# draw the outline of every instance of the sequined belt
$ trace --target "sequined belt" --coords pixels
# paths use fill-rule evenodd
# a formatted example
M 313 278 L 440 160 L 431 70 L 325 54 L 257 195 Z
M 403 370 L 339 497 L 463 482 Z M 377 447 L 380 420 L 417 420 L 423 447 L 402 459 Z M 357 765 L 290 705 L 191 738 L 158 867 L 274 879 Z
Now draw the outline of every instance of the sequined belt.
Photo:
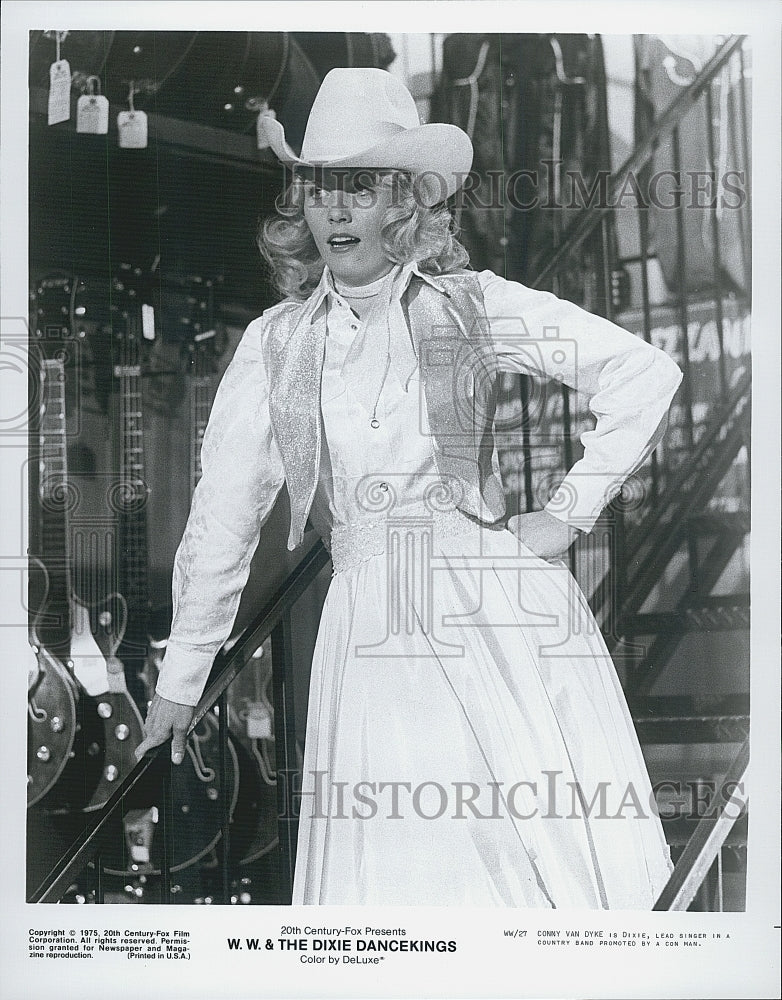
M 338 524 L 333 527 L 331 537 L 331 554 L 334 574 L 350 569 L 374 557 L 384 555 L 394 549 L 405 549 L 411 542 L 431 546 L 437 539 L 481 532 L 481 526 L 457 509 L 431 510 L 419 510 L 415 507 L 401 511 L 395 511 L 393 516 L 369 517 L 347 524 Z

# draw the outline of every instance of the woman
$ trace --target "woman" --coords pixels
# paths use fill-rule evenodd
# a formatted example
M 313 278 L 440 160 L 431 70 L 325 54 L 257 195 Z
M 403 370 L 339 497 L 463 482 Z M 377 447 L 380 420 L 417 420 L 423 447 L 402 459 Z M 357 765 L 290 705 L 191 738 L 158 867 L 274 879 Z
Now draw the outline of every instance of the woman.
M 264 227 L 261 246 L 285 299 L 250 325 L 220 385 L 202 450 L 203 474 L 175 563 L 173 629 L 139 755 L 173 735 L 172 760 L 181 762 L 187 728 L 215 654 L 229 634 L 262 524 L 285 481 L 291 500 L 290 549 L 299 543 L 309 516 L 331 549 L 334 574 L 322 616 L 312 667 L 293 902 L 298 903 L 458 904 L 595 908 L 650 908 L 672 869 L 641 752 L 615 671 L 586 603 L 560 557 L 659 441 L 681 373 L 664 354 L 612 324 L 563 301 L 486 272 L 471 272 L 442 202 L 459 188 L 472 163 L 469 138 L 454 125 L 419 125 L 413 98 L 393 76 L 377 69 L 338 69 L 326 76 L 311 113 L 300 158 L 286 145 L 281 124 L 266 120 L 268 142 L 296 175 L 276 218 Z M 587 394 L 597 425 L 583 436 L 585 454 L 541 511 L 507 517 L 491 432 L 497 369 L 554 377 Z

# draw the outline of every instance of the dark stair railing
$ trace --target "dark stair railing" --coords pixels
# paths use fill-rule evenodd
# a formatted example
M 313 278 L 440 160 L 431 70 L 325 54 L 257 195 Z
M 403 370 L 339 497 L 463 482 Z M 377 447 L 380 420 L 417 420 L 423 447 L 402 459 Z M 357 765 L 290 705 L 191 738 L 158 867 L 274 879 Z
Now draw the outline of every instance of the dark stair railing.
M 620 541 L 613 544 L 623 563 L 602 579 L 596 593 L 598 615 L 609 622 L 609 641 L 620 638 L 623 620 L 638 627 L 637 617 L 644 600 L 689 531 L 719 526 L 725 518 L 697 511 L 719 483 L 747 435 L 749 383 L 745 376 L 730 390 L 722 379 L 722 401 L 687 464 L 664 485 L 655 522 L 639 527 L 624 537 L 621 511 L 618 519 Z M 194 717 L 192 730 L 211 708 L 218 705 L 222 789 L 225 785 L 228 732 L 226 690 L 265 639 L 272 638 L 280 841 L 284 875 L 290 889 L 295 859 L 296 822 L 289 807 L 294 795 L 293 779 L 297 770 L 291 671 L 291 612 L 296 601 L 313 582 L 330 557 L 319 542 L 307 554 L 226 657 L 209 682 Z M 150 753 L 128 774 L 99 813 L 89 817 L 83 833 L 27 898 L 32 902 L 57 902 L 91 861 L 95 865 L 97 883 L 96 901 L 102 902 L 100 846 L 111 835 L 127 797 L 145 783 L 158 783 L 163 804 L 161 830 L 165 858 L 162 868 L 162 901 L 171 902 L 170 862 L 173 821 L 170 809 L 170 763 L 167 745 Z M 655 909 L 686 908 L 734 822 L 722 802 L 700 821 Z M 638 145 L 631 156 L 609 183 L 609 193 L 620 190 L 628 175 L 646 164 L 665 135 L 675 135 L 680 122 L 734 54 L 742 58 L 743 35 L 729 38 Z M 555 276 L 575 250 L 600 226 L 603 243 L 603 285 L 610 291 L 611 279 L 606 222 L 612 209 L 610 196 L 606 206 L 592 206 L 567 230 L 538 273 L 537 287 Z M 228 902 L 230 815 L 226 802 L 219 854 L 222 872 L 222 902 Z M 729 545 L 717 546 L 701 571 L 712 580 L 728 557 Z M 685 382 L 690 378 L 687 344 L 686 299 L 681 292 L 682 341 Z M 687 594 L 676 611 L 685 618 L 704 606 L 704 597 Z M 727 777 L 740 783 L 749 756 L 746 741 Z M 652 646 L 652 665 L 644 682 L 648 688 L 668 650 Z M 651 323 L 647 284 L 644 271 L 644 336 L 649 339 Z M 623 585 L 615 614 L 610 614 L 610 600 L 618 579 Z M 629 557 L 639 565 L 631 580 L 623 580 Z M 605 295 L 605 312 L 612 318 L 611 295 Z M 642 259 L 648 255 L 642 223 Z M 724 368 L 723 344 L 720 336 L 720 371 Z M 715 274 L 715 303 L 720 293 Z M 739 518 L 739 534 L 747 524 Z M 689 425 L 693 414 L 688 397 Z
M 280 807 L 280 844 L 285 871 L 291 884 L 295 852 L 295 824 L 289 804 L 293 801 L 293 780 L 297 767 L 290 659 L 279 655 L 283 644 L 289 649 L 292 610 L 296 602 L 330 560 L 322 542 L 317 542 L 307 553 L 236 643 L 216 676 L 210 680 L 198 705 L 190 729 L 191 733 L 214 705 L 220 706 L 220 738 L 222 765 L 220 788 L 226 788 L 225 755 L 227 736 L 225 692 L 264 641 L 271 636 L 273 647 L 273 672 L 278 786 L 277 790 Z M 58 861 L 47 876 L 28 896 L 28 902 L 57 902 L 90 861 L 97 858 L 96 869 L 100 881 L 99 852 L 106 838 L 116 834 L 115 825 L 130 794 L 146 785 L 151 789 L 157 782 L 160 792 L 164 854 L 162 899 L 170 902 L 170 851 L 172 843 L 172 819 L 170 812 L 170 747 L 165 745 L 153 750 L 140 761 L 114 791 L 103 809 L 90 816 L 83 835 L 67 854 Z M 224 901 L 227 901 L 229 817 L 224 811 L 220 854 Z
M 690 456 L 671 478 L 655 506 L 655 519 L 646 519 L 633 530 L 628 532 L 624 541 L 625 563 L 633 567 L 633 577 L 624 582 L 623 592 L 618 594 L 616 586 L 606 585 L 605 577 L 597 584 L 592 600 L 592 607 L 598 620 L 606 626 L 609 647 L 616 643 L 622 631 L 622 623 L 630 616 L 636 615 L 660 578 L 661 574 L 690 532 L 715 530 L 733 543 L 731 555 L 750 526 L 748 519 L 739 515 L 730 520 L 724 515 L 700 515 L 700 511 L 723 479 L 745 442 L 750 412 L 750 377 L 744 373 L 730 393 L 726 402 L 716 404 L 699 442 Z
M 688 909 L 697 892 L 710 870 L 735 823 L 745 811 L 748 799 L 745 783 L 745 779 L 749 761 L 749 743 L 746 739 L 725 776 L 722 786 L 726 794 L 716 796 L 711 806 L 699 822 L 682 853 L 667 884 L 653 907 L 655 911 Z
M 720 515 L 704 509 L 749 438 L 750 372 L 739 373 L 731 386 L 727 377 L 723 325 L 719 223 L 715 207 L 711 217 L 714 269 L 712 297 L 719 346 L 717 399 L 696 443 L 693 413 L 683 219 L 677 205 L 677 240 L 681 285 L 676 294 L 681 362 L 685 373 L 681 392 L 688 453 L 678 469 L 666 470 L 664 488 L 660 487 L 661 471 L 656 453 L 651 459 L 651 493 L 655 501 L 654 517 L 628 530 L 621 500 L 611 505 L 602 520 L 581 547 L 596 558 L 583 560 L 593 579 L 581 581 L 611 651 L 621 656 L 626 638 L 655 622 L 640 617 L 640 611 L 683 542 L 687 544 L 690 584 L 675 611 L 681 617 L 702 604 L 749 529 L 749 514 Z M 639 173 L 666 137 L 671 137 L 675 162 L 681 167 L 679 124 L 701 97 L 711 112 L 711 84 L 732 58 L 739 61 L 742 148 L 748 156 L 746 101 L 742 45 L 745 36 L 732 36 L 721 45 L 694 80 L 664 112 L 608 182 L 606 202 L 590 206 L 563 232 L 560 241 L 539 265 L 533 285 L 557 284 L 561 272 L 575 265 L 574 253 L 596 235 L 601 240 L 598 282 L 604 290 L 601 312 L 613 320 L 612 278 L 615 270 L 608 224 L 617 204 L 616 194 L 625 188 L 628 178 Z M 679 641 L 683 629 L 667 630 L 672 621 L 659 621 L 662 633 L 651 646 L 645 666 L 633 671 L 632 681 L 638 680 L 638 694 L 646 694 Z M 644 338 L 651 341 L 652 314 L 648 277 L 648 220 L 645 210 L 638 205 Z M 698 538 L 708 534 L 717 536 L 703 566 L 699 565 Z M 716 171 L 713 116 L 706 114 L 706 145 Z M 736 595 L 732 620 L 738 628 L 747 625 L 742 595 Z M 565 440 L 571 437 L 570 407 L 563 407 Z M 750 256 L 748 227 L 744 232 L 745 260 Z M 525 451 L 526 476 L 530 480 L 531 451 Z M 525 414 L 525 400 L 522 386 L 521 409 Z M 572 553 L 571 565 L 575 572 L 576 556 Z

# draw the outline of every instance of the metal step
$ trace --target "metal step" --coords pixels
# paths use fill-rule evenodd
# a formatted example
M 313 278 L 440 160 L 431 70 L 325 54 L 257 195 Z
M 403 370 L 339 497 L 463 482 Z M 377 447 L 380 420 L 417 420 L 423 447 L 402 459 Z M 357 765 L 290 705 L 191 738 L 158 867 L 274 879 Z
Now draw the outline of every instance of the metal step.
M 750 624 L 750 598 L 748 592 L 724 595 L 710 595 L 703 597 L 694 597 L 687 607 L 677 611 L 667 612 L 640 613 L 623 619 L 623 630 L 634 636 L 667 633 L 680 636 L 688 632 L 703 631 L 723 631 L 748 629 Z

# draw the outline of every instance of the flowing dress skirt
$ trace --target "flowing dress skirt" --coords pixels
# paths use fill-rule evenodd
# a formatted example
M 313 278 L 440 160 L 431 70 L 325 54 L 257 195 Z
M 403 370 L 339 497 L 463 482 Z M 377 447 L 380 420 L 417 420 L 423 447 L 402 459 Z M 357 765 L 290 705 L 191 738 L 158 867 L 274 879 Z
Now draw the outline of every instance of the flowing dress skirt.
M 335 571 L 322 616 L 311 675 L 293 902 L 307 904 L 373 904 L 650 909 L 670 874 L 671 865 L 645 763 L 616 672 L 590 610 L 564 562 L 538 559 L 506 530 L 482 530 L 455 511 L 446 530 L 406 529 L 377 547 L 354 526 L 337 526 L 331 539 Z

